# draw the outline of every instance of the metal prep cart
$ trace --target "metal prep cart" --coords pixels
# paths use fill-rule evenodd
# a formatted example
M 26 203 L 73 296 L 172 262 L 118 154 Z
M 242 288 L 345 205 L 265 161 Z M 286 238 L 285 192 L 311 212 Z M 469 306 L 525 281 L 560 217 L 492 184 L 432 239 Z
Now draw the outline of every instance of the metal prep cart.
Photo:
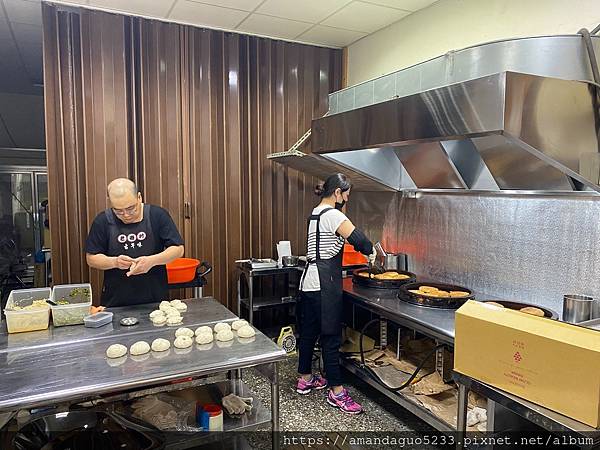
M 258 331 L 254 339 L 244 340 L 236 338 L 228 343 L 215 342 L 208 346 L 194 346 L 184 350 L 171 348 L 168 355 L 156 355 L 152 352 L 141 357 L 124 356 L 122 361 L 109 361 L 104 354 L 108 346 L 117 342 L 128 346 L 139 340 L 149 342 L 161 336 L 173 342 L 175 330 L 181 326 L 193 328 L 222 321 L 231 322 L 237 317 L 216 300 L 207 298 L 200 300 L 185 300 L 188 309 L 183 318 L 183 323 L 177 326 L 154 326 L 147 315 L 158 306 L 152 304 L 110 309 L 114 314 L 113 322 L 100 328 L 86 328 L 82 326 L 69 326 L 28 333 L 7 334 L 4 323 L 0 332 L 0 413 L 14 413 L 19 410 L 55 406 L 64 412 L 72 404 L 90 401 L 107 403 L 133 398 L 149 393 L 181 390 L 204 384 L 219 387 L 225 383 L 227 391 L 253 396 L 241 380 L 241 369 L 255 367 L 271 384 L 271 410 L 266 410 L 258 401 L 255 410 L 241 421 L 225 417 L 224 431 L 251 429 L 270 423 L 273 431 L 272 445 L 275 449 L 279 444 L 275 434 L 279 429 L 279 395 L 278 362 L 285 358 L 285 352 L 277 347 L 270 339 Z M 176 433 L 168 433 L 167 449 L 193 448 L 208 440 L 215 439 L 215 434 L 201 432 L 178 437 Z M 139 318 L 139 324 L 132 327 L 125 327 L 119 324 L 120 318 L 133 316 Z
M 248 311 L 248 321 L 253 324 L 254 316 L 254 312 L 264 309 L 285 305 L 295 304 L 296 299 L 294 290 L 290 280 L 289 276 L 293 274 L 300 274 L 303 270 L 303 266 L 289 267 L 261 268 L 260 269 L 254 268 L 249 264 L 241 262 L 236 264 L 237 274 L 237 311 L 241 318 L 241 312 L 242 304 Z M 262 277 L 279 277 L 286 276 L 287 280 L 288 290 L 287 295 L 281 296 L 255 296 L 255 279 Z M 244 296 L 242 289 L 246 287 L 247 296 Z

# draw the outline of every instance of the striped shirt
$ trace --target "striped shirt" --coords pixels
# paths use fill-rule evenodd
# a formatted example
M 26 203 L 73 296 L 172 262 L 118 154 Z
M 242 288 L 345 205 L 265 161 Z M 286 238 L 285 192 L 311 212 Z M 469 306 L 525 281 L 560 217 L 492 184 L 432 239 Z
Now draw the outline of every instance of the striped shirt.
M 339 227 L 344 221 L 348 220 L 344 213 L 336 209 L 325 212 L 320 219 L 320 235 L 319 250 L 321 259 L 330 259 L 337 255 L 342 250 L 345 241 L 343 237 L 337 235 L 336 232 Z M 320 290 L 320 286 L 318 270 L 316 264 L 310 264 L 307 269 L 301 288 L 302 291 L 307 292 Z M 311 220 L 309 225 L 307 247 L 307 259 L 310 261 L 316 259 L 316 220 Z M 316 215 L 329 206 L 318 206 L 313 209 L 312 215 Z

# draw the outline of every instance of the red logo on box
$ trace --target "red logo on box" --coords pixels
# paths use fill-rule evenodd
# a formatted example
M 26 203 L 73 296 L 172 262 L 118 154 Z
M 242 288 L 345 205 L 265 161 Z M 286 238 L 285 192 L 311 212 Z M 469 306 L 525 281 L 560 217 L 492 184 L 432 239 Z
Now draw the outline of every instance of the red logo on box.
M 520 353 L 518 352 L 516 352 L 513 357 L 515 361 L 515 362 L 519 363 L 522 359 L 522 357 Z

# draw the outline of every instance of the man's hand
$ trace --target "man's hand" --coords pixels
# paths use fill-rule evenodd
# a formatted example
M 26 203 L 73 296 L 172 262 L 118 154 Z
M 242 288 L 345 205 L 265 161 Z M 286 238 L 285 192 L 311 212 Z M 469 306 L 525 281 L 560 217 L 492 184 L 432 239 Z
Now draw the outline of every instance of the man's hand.
M 118 269 L 124 270 L 128 270 L 134 261 L 134 259 L 126 255 L 121 255 L 117 257 L 116 258 L 116 264 Z
M 129 270 L 126 275 L 129 277 L 130 276 L 144 274 L 153 268 L 155 264 L 152 256 L 141 256 L 143 257 L 136 258 L 133 262 L 129 268 Z

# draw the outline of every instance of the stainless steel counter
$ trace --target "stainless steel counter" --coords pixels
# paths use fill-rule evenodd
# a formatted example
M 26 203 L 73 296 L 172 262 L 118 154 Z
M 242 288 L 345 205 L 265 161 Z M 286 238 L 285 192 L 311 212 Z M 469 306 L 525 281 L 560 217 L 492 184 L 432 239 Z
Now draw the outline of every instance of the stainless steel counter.
M 410 304 L 397 299 L 397 290 L 388 290 L 368 288 L 357 286 L 353 283 L 351 278 L 346 278 L 343 282 L 344 295 L 348 299 L 373 312 L 401 325 L 414 329 L 448 344 L 453 344 L 455 332 L 454 320 L 455 310 L 429 308 Z
M 189 310 L 182 314 L 183 320 L 182 324 L 175 326 L 159 326 L 153 325 L 149 318 L 149 313 L 158 308 L 158 304 L 145 304 L 132 307 L 118 307 L 109 309 L 114 315 L 112 323 L 99 328 L 87 328 L 82 325 L 58 327 L 51 326 L 46 330 L 25 333 L 7 334 L 5 320 L 0 327 L 0 354 L 9 350 L 17 350 L 31 347 L 54 346 L 61 346 L 75 341 L 110 340 L 125 333 L 132 335 L 169 328 L 176 329 L 183 326 L 193 329 L 208 322 L 229 321 L 236 319 L 234 314 L 211 297 L 192 300 L 185 300 Z M 122 317 L 138 317 L 139 323 L 132 327 L 121 326 L 119 322 Z
M 82 326 L 75 326 L 52 329 L 45 333 L 29 333 L 7 336 L 4 332 L 0 336 L 2 348 L 0 358 L 0 412 L 96 397 L 104 394 L 167 383 L 189 377 L 194 377 L 259 365 L 269 365 L 285 358 L 285 352 L 259 331 L 255 338 L 243 339 L 235 337 L 233 341 L 199 346 L 194 343 L 191 348 L 183 350 L 172 348 L 166 352 L 153 352 L 137 357 L 127 355 L 118 359 L 109 359 L 104 355 L 108 346 L 117 342 L 128 346 L 141 339 L 150 343 L 154 338 L 162 337 L 173 341 L 176 327 L 154 327 L 148 319 L 148 313 L 155 305 L 146 306 L 115 308 L 115 319 L 111 328 L 87 329 Z M 215 300 L 187 300 L 188 310 L 184 315 L 183 325 L 191 328 L 224 320 L 232 320 L 236 316 Z M 118 324 L 118 319 L 125 316 L 138 316 L 141 322 L 135 327 L 123 327 Z M 272 384 L 277 386 L 277 376 L 275 367 Z

